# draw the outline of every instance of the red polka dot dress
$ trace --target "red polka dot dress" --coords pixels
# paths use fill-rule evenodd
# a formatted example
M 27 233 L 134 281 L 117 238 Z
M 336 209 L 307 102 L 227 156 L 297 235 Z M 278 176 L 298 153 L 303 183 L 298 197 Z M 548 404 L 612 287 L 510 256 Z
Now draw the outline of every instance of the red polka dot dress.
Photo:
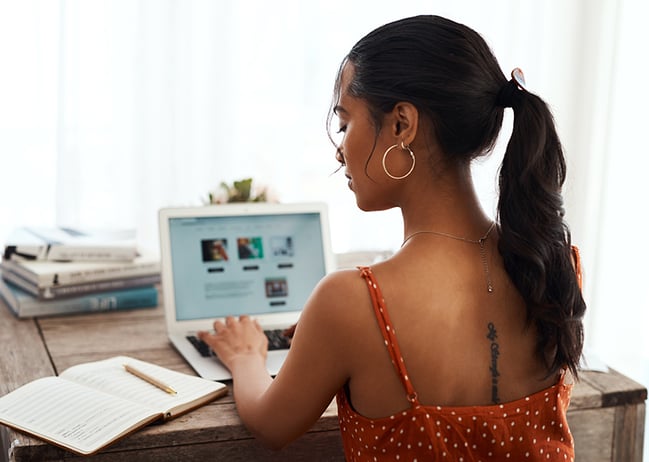
M 418 400 L 416 391 L 408 379 L 408 375 L 382 295 L 370 268 L 361 268 L 361 274 L 367 281 L 376 315 L 383 334 L 385 344 L 411 404 L 409 408 L 401 412 L 384 418 L 369 419 L 353 411 L 344 388 L 337 395 L 338 413 L 346 461 L 452 461 L 456 462 L 501 461 L 574 461 L 574 446 L 566 418 L 572 385 L 564 383 L 563 378 L 554 386 L 518 400 L 498 405 L 453 407 L 422 405 Z

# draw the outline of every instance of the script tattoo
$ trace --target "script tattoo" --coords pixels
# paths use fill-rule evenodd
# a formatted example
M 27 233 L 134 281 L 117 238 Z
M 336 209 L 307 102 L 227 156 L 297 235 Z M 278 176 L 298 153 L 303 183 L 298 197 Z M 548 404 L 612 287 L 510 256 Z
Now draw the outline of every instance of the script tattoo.
M 496 340 L 498 338 L 496 329 L 494 324 L 490 322 L 488 325 L 488 333 L 486 337 L 491 341 L 491 362 L 490 369 L 492 380 L 492 402 L 496 404 L 500 403 L 500 399 L 498 395 L 498 378 L 500 374 L 498 370 L 498 358 L 500 354 L 499 349 L 499 345 Z

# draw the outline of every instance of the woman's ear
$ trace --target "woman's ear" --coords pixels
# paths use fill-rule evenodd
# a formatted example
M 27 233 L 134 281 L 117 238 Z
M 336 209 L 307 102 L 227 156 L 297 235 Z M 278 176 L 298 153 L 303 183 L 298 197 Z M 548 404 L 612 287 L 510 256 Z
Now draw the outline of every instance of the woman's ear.
M 415 139 L 417 133 L 419 122 L 419 114 L 417 109 L 413 104 L 406 102 L 399 102 L 394 107 L 392 112 L 393 120 L 394 120 L 393 127 L 394 136 L 408 145 Z

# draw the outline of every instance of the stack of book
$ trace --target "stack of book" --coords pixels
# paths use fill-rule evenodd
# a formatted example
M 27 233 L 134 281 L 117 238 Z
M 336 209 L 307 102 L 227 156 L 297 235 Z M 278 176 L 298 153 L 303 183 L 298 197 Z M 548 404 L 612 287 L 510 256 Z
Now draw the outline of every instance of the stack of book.
M 160 279 L 160 262 L 156 256 L 139 253 L 132 233 L 120 232 L 86 232 L 65 228 L 36 229 L 32 228 L 20 228 L 10 235 L 2 256 L 0 286 L 0 295 L 18 318 L 42 316 L 157 306 L 158 298 L 157 284 Z

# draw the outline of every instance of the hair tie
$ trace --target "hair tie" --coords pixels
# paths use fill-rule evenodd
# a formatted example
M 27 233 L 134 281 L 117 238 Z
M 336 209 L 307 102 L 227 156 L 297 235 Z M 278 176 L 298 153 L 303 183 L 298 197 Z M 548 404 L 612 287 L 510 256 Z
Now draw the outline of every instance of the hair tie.
M 511 72 L 511 79 L 502 87 L 497 96 L 496 101 L 497 106 L 506 108 L 508 107 L 512 107 L 518 95 L 518 90 L 525 90 L 525 81 L 523 71 L 519 68 L 514 68 Z

